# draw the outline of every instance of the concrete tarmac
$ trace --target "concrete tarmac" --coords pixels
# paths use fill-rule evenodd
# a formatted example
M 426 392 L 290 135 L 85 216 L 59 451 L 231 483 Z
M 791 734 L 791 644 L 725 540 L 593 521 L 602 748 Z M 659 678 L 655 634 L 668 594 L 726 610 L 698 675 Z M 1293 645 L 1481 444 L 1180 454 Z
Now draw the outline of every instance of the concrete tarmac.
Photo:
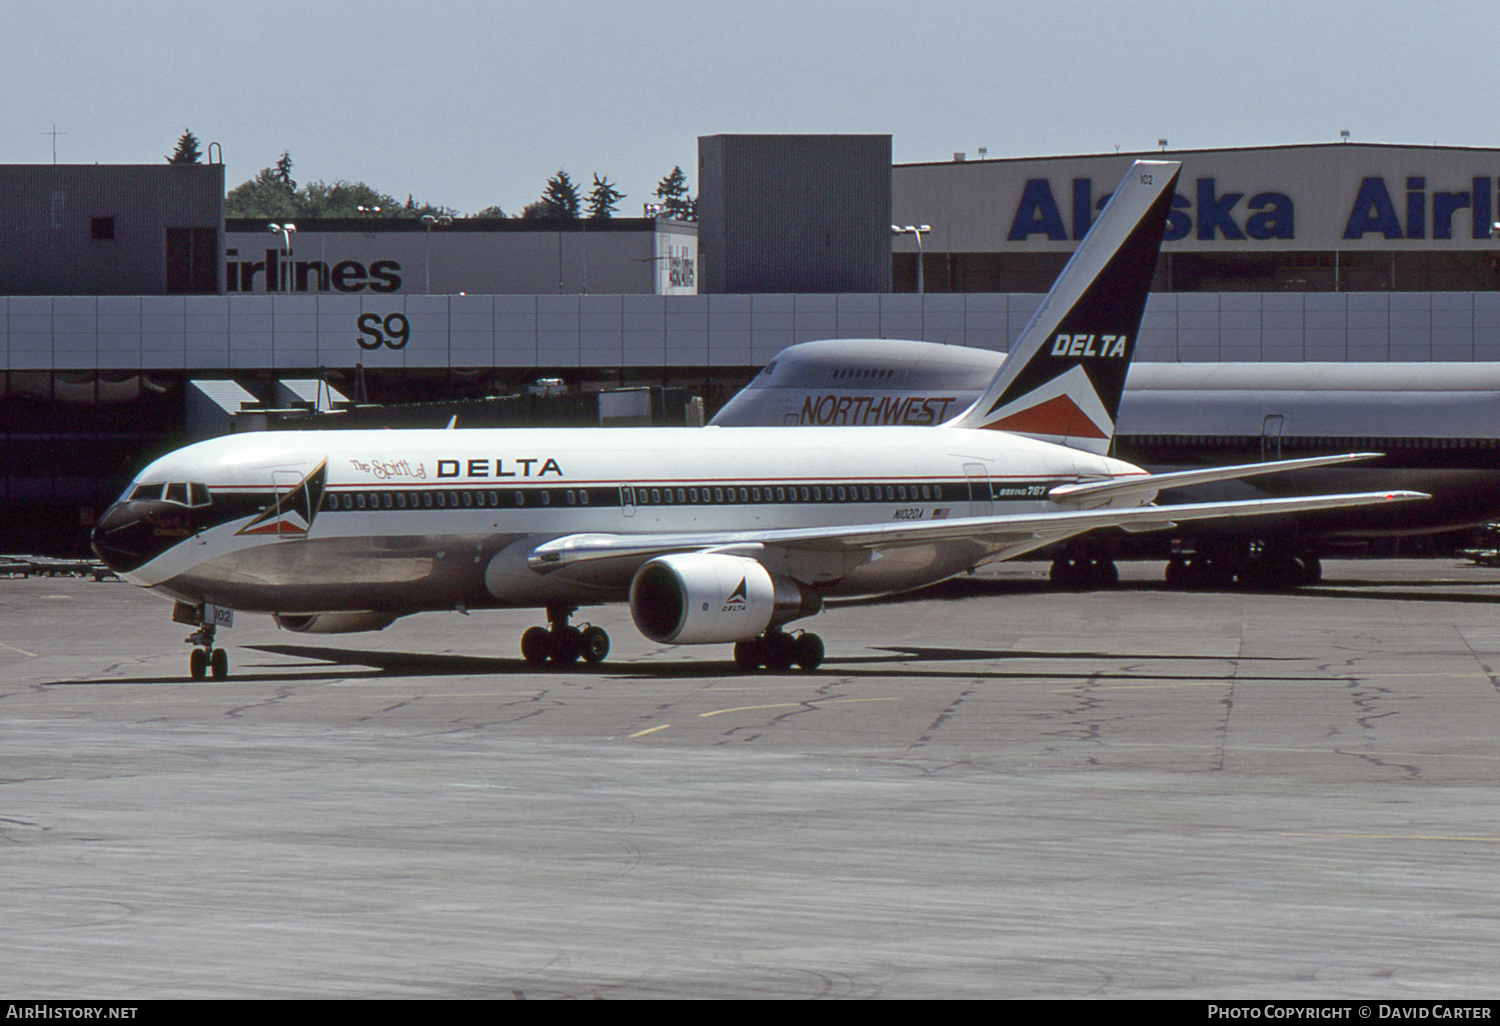
M 1325 563 L 1325 585 L 1296 594 L 1170 593 L 1159 587 L 1160 564 L 1122 564 L 1122 588 L 1073 594 L 1047 590 L 1044 563 L 1014 564 L 910 598 L 833 606 L 812 622 L 830 653 L 817 673 L 739 674 L 726 645 L 663 650 L 639 637 L 623 607 L 585 612 L 610 631 L 615 651 L 602 667 L 533 672 L 518 659 L 518 636 L 537 613 L 422 614 L 376 634 L 298 636 L 248 614 L 219 636 L 231 652 L 230 680 L 188 681 L 186 634 L 164 601 L 119 582 L 31 578 L 0 581 L 0 995 L 18 999 L 298 998 L 1033 997 L 1458 1000 L 1500 997 L 1500 570 L 1434 560 Z

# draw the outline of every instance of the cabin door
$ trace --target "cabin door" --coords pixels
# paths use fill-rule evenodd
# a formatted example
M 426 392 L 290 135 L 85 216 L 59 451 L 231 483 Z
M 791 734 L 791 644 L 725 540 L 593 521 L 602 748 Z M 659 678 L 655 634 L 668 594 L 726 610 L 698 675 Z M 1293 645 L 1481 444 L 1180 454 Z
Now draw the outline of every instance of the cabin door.
M 310 512 L 310 503 L 304 475 L 299 471 L 274 470 L 273 475 L 273 488 L 275 492 L 277 537 L 283 540 L 305 537 L 309 526 Z
M 993 512 L 993 501 L 991 487 L 986 466 L 978 463 L 965 463 L 964 469 L 968 482 L 970 509 L 969 516 L 990 516 Z
M 1285 416 L 1278 414 L 1271 414 L 1264 417 L 1261 441 L 1261 461 L 1282 459 L 1282 435 Z

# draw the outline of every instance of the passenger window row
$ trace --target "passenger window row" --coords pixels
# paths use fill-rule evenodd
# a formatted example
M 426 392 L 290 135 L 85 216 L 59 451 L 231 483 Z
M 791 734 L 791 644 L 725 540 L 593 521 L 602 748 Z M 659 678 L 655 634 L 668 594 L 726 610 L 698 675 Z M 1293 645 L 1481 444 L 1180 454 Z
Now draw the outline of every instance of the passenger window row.
M 1327 450 L 1333 452 L 1364 450 L 1382 451 L 1420 449 L 1500 449 L 1500 439 L 1481 437 L 1358 437 L 1270 435 L 1210 436 L 1162 435 L 1118 435 L 1116 441 L 1124 450 L 1135 447 L 1176 446 L 1235 448 L 1253 448 L 1268 444 L 1285 449 Z
M 830 484 L 763 486 L 720 486 L 634 487 L 635 505 L 728 504 L 765 504 L 942 500 L 943 485 L 913 484 L 892 485 L 838 485 Z
M 324 507 L 332 511 L 500 508 L 592 506 L 719 505 L 943 501 L 945 485 L 904 483 L 877 485 L 681 486 L 660 487 L 630 486 L 594 488 L 472 489 L 406 491 L 372 490 L 326 492 Z
M 343 511 L 374 510 L 442 509 L 539 507 L 555 505 L 588 506 L 596 500 L 592 497 L 609 493 L 607 489 L 525 489 L 488 490 L 466 489 L 443 491 L 368 491 L 328 493 L 325 503 L 326 509 Z

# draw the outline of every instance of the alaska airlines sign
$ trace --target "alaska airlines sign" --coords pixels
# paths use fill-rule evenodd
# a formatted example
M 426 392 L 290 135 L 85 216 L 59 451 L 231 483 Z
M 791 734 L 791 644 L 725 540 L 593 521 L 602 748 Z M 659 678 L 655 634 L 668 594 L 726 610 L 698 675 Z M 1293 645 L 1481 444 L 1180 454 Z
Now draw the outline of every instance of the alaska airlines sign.
M 366 264 L 355 260 L 329 261 L 289 259 L 285 249 L 267 248 L 261 261 L 241 257 L 238 248 L 228 248 L 226 252 L 225 276 L 226 292 L 360 293 L 367 290 L 374 293 L 394 293 L 402 287 L 401 264 L 395 260 L 381 259 Z
M 1405 181 L 1405 219 L 1403 224 L 1384 178 L 1371 176 L 1363 179 L 1349 215 L 1343 238 L 1358 239 L 1371 232 L 1378 232 L 1388 239 L 1427 239 L 1428 199 L 1425 176 L 1408 176 Z M 1495 180 L 1487 177 L 1473 177 L 1470 191 L 1434 191 L 1431 196 L 1432 239 L 1453 239 L 1454 220 L 1469 220 L 1471 239 L 1489 239 L 1493 222 L 1491 198 Z
M 1464 189 L 1430 189 L 1425 175 L 1395 176 L 1395 183 L 1382 176 L 1365 176 L 1340 207 L 1343 240 L 1363 240 L 1372 236 L 1389 240 L 1489 239 L 1493 218 L 1497 178 L 1472 176 Z M 1216 177 L 1198 177 L 1187 196 L 1180 192 L 1173 198 L 1164 237 L 1169 242 L 1192 238 L 1201 241 L 1291 240 L 1298 238 L 1297 207 L 1288 192 L 1266 189 L 1258 191 L 1226 189 Z M 1092 178 L 1074 178 L 1061 203 L 1047 179 L 1033 178 L 1026 181 L 1006 237 L 1009 242 L 1024 242 L 1039 234 L 1050 241 L 1082 240 L 1109 196 L 1095 198 Z

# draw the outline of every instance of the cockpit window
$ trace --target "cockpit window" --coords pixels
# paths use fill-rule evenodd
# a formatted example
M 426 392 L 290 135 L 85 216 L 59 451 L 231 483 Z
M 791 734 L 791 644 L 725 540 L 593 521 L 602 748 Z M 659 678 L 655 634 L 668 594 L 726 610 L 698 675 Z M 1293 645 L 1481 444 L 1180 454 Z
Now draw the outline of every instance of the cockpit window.
M 209 505 L 211 501 L 207 485 L 200 482 L 174 482 L 166 484 L 148 483 L 137 485 L 127 497 L 131 500 L 161 500 L 191 507 L 200 507 Z

